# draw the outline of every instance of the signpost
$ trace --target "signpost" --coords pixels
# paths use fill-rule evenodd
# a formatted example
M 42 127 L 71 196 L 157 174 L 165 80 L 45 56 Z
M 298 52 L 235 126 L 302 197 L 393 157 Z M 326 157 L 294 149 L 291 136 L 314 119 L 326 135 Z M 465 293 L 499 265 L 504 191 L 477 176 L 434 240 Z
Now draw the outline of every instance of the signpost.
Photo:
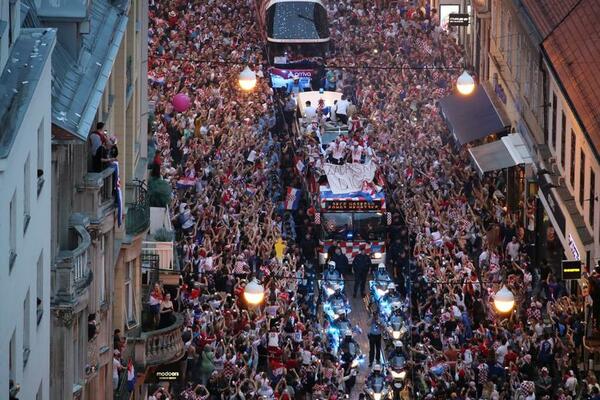
M 577 260 L 573 261 L 563 260 L 561 264 L 561 272 L 563 280 L 576 280 L 581 279 L 582 271 L 582 265 L 581 261 Z
M 468 26 L 470 21 L 469 14 L 465 13 L 451 13 L 448 17 L 448 26 Z

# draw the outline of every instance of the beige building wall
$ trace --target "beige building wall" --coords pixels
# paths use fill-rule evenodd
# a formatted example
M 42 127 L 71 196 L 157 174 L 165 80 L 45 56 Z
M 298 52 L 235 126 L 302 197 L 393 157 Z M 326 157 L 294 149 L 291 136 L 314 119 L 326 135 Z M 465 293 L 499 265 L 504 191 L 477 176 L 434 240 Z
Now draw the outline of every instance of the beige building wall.
M 545 60 L 540 48 L 541 39 L 512 0 L 489 0 L 490 13 L 484 16 L 489 18 L 490 34 L 488 59 L 489 75 L 485 83 L 497 104 L 502 103 L 502 112 L 506 113 L 514 129 L 527 131 L 522 133 L 538 167 L 551 170 L 562 193 L 567 195 L 569 205 L 561 200 L 559 206 L 565 217 L 565 232 L 558 232 L 567 258 L 574 259 L 574 253 L 579 253 L 580 259 L 593 265 L 600 259 L 599 231 L 600 227 L 600 203 L 591 197 L 600 193 L 600 161 L 582 130 L 549 65 Z M 583 235 L 592 235 L 593 243 L 586 246 L 581 237 L 581 217 L 587 230 Z M 479 38 L 483 58 L 486 53 L 486 33 L 482 32 Z M 527 170 L 530 181 L 536 179 L 534 169 L 530 166 Z M 483 69 L 485 63 L 481 61 L 479 68 Z

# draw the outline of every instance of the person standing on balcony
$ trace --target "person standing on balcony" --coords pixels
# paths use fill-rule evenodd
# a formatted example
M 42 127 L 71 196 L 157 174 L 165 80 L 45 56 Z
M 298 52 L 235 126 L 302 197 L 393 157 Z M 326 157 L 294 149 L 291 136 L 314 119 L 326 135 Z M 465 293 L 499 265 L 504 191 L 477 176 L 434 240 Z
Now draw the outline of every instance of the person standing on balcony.
M 167 293 L 164 299 L 160 304 L 160 318 L 159 329 L 166 327 L 172 324 L 174 318 L 173 314 L 174 310 L 172 300 L 171 302 L 171 297 L 170 293 Z
M 89 137 L 90 147 L 91 145 L 92 165 L 92 172 L 101 172 L 102 166 L 101 155 L 101 149 L 106 142 L 107 138 L 105 134 L 104 129 L 105 124 L 102 122 L 98 122 L 96 126 L 96 130 L 91 133 Z
M 161 304 L 163 297 L 162 291 L 159 284 L 155 283 L 154 287 L 149 297 L 149 305 L 150 307 L 154 325 L 156 328 L 159 324 L 160 320 L 160 316 Z
M 119 381 L 119 373 L 122 371 L 126 370 L 126 367 L 122 365 L 121 360 L 121 354 L 119 350 L 114 350 L 113 355 L 113 389 L 116 390 L 118 389 Z

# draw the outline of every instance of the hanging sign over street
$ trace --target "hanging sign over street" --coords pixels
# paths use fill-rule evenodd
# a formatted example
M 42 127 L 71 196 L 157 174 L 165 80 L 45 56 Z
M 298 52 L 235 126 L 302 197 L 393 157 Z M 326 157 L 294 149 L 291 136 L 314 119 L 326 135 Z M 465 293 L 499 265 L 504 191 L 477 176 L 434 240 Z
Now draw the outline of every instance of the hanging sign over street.
M 469 14 L 463 13 L 451 13 L 448 17 L 448 25 L 451 26 L 468 26 L 470 21 L 470 19 Z
M 580 260 L 571 261 L 563 260 L 561 264 L 561 271 L 563 280 L 577 280 L 581 278 L 582 272 L 582 264 Z

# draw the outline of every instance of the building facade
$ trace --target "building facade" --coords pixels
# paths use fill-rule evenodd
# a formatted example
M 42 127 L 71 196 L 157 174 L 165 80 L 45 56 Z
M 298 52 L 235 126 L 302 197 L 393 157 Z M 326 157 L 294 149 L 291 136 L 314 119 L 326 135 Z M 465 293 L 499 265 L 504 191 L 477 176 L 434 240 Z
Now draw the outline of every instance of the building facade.
M 52 181 L 50 151 L 51 99 L 51 57 L 56 41 L 56 31 L 52 29 L 21 29 L 19 22 L 21 5 L 18 1 L 0 2 L 0 172 L 0 271 L 0 289 L 6 299 L 1 306 L 0 343 L 3 356 L 0 362 L 0 398 L 49 399 L 50 329 L 50 272 L 51 250 L 50 202 Z
M 533 163 L 524 167 L 524 173 L 521 178 L 523 204 L 536 204 L 535 225 L 539 260 L 559 264 L 562 259 L 580 259 L 588 268 L 595 265 L 600 258 L 598 201 L 600 129 L 593 116 L 593 108 L 600 102 L 595 77 L 582 86 L 582 78 L 593 74 L 588 65 L 593 65 L 593 57 L 600 53 L 600 47 L 584 39 L 594 34 L 594 17 L 600 17 L 600 8 L 593 1 L 523 0 L 476 0 L 474 6 L 472 48 L 470 60 L 480 80 L 511 124 L 512 130 L 521 134 L 533 159 Z M 550 242 L 556 242 L 560 248 L 550 253 L 546 251 Z M 524 224 L 529 222 L 524 212 Z
M 21 10 L 24 27 L 56 27 L 58 40 L 52 59 L 52 84 L 51 115 L 49 119 L 48 140 L 52 139 L 52 153 L 47 157 L 52 166 L 52 210 L 48 212 L 52 228 L 48 254 L 52 285 L 48 291 L 52 313 L 50 332 L 50 399 L 113 399 L 121 380 L 113 378 L 113 333 L 115 327 L 123 327 L 123 309 L 137 310 L 142 306 L 129 303 L 123 292 L 131 293 L 128 299 L 135 299 L 139 290 L 139 281 L 134 278 L 125 283 L 120 280 L 127 265 L 132 276 L 138 276 L 141 244 L 149 223 L 149 209 L 139 196 L 145 177 L 147 140 L 145 49 L 147 6 L 143 0 L 121 0 L 61 1 L 59 7 L 46 1 L 36 2 L 25 0 Z M 104 163 L 99 171 L 92 165 L 90 133 L 96 129 L 98 122 L 103 122 L 106 135 L 117 142 L 118 162 Z

